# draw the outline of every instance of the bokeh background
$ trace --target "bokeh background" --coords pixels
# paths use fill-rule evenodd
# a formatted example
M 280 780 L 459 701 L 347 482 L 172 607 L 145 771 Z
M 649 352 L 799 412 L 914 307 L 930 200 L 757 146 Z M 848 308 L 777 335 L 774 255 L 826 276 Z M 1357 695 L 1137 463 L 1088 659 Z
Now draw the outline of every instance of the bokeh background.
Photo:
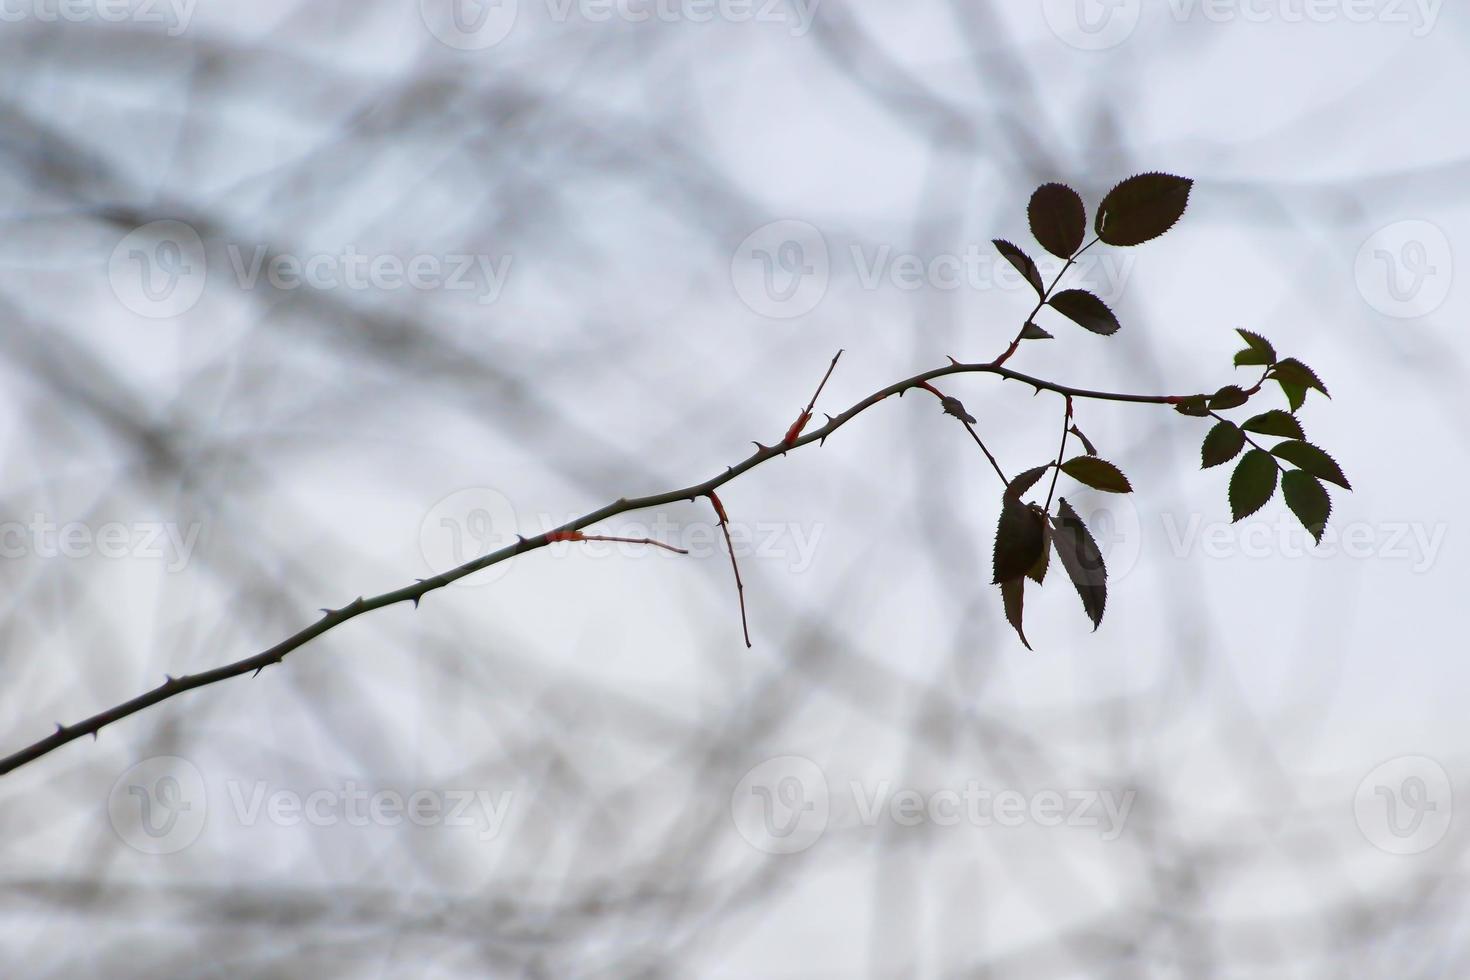
M 254 654 L 353 597 L 392 589 L 616 499 L 702 481 L 786 430 L 838 348 L 846 351 L 817 408 L 835 411 L 916 370 L 1000 352 L 1029 308 L 1025 286 L 992 255 L 991 237 L 1031 243 L 1023 209 L 1035 185 L 1063 179 L 1094 205 L 1118 178 L 1158 168 L 1198 180 L 1182 225 L 1145 247 L 1097 252 L 1072 279 L 1109 300 L 1125 327 L 1104 339 L 1057 319 L 1011 363 L 1057 381 L 1124 392 L 1193 392 L 1229 383 L 1241 326 L 1315 367 L 1333 393 L 1302 410 L 1309 437 L 1337 455 L 1356 490 L 1334 493 L 1333 535 L 1315 549 L 1279 501 L 1231 526 L 1223 470 L 1199 471 L 1200 421 L 1156 408 L 1081 402 L 1077 422 L 1137 489 L 1129 498 L 1063 489 L 1095 528 L 1111 568 L 1108 614 L 1096 634 L 1059 574 L 1028 596 L 1028 653 L 1006 627 L 988 569 L 1000 486 L 966 434 L 919 396 L 880 404 L 827 442 L 760 467 L 727 487 L 755 646 L 744 648 L 728 559 L 704 501 L 609 521 L 603 533 L 660 537 L 691 551 L 563 544 L 339 628 L 262 674 L 185 694 L 0 779 L 0 974 L 17 977 L 1459 977 L 1470 975 L 1466 869 L 1465 426 L 1469 131 L 1460 120 L 1470 14 L 1438 0 L 839 3 L 835 0 L 201 3 L 6 0 L 0 10 L 0 708 L 6 753 L 163 680 Z M 1060 399 L 981 376 L 948 380 L 1010 473 L 1054 454 Z

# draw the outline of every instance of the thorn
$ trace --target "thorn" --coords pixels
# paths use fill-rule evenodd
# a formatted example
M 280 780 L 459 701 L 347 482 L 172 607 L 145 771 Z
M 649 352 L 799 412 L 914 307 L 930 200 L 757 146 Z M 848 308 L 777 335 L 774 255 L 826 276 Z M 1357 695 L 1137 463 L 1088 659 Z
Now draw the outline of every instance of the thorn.
M 334 610 L 326 607 L 321 607 L 320 610 L 324 615 L 329 617 L 334 614 Z
M 98 730 L 94 729 L 90 734 L 95 743 L 98 739 Z
M 65 730 L 65 726 L 61 723 L 57 722 L 56 725 L 56 734 L 62 734 Z
M 758 452 L 762 453 L 771 451 L 771 447 L 766 446 L 762 444 L 757 441 L 753 441 L 753 443 L 757 448 Z
M 260 665 L 254 672 L 252 676 L 253 678 L 258 677 L 263 670 L 265 665 Z
M 960 366 L 960 362 L 951 356 L 946 354 L 947 359 L 950 361 L 951 365 L 956 367 Z
M 411 600 L 415 609 L 418 609 L 422 596 L 412 596 Z
M 175 678 L 170 674 L 165 673 L 165 686 L 175 683 Z

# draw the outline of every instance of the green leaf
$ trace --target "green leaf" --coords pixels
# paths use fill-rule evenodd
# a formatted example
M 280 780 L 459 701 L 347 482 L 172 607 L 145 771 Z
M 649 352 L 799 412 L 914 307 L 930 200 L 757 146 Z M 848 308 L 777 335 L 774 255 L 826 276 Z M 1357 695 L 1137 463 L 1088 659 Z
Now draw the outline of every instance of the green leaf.
M 1147 173 L 1126 179 L 1110 190 L 1101 203 L 1095 222 L 1095 231 L 1103 242 L 1116 246 L 1138 245 L 1158 237 L 1168 231 L 1185 212 L 1193 180 L 1161 173 Z
M 1241 458 L 1232 476 L 1229 488 L 1229 499 L 1234 521 L 1238 521 L 1257 511 L 1267 503 L 1274 494 L 1277 485 L 1278 467 L 1270 454 L 1258 449 L 1252 449 Z
M 1048 183 L 1038 188 L 1031 197 L 1028 207 L 1029 224 L 1034 237 L 1048 252 L 1062 259 L 1070 259 L 1082 245 L 1086 230 L 1086 208 L 1080 196 L 1071 188 L 1061 183 Z
M 1040 514 L 1013 498 L 1007 497 L 1003 499 L 1002 513 L 997 528 L 993 562 L 993 585 L 1023 576 L 1035 565 L 1045 544 Z
M 1287 358 L 1276 363 L 1269 375 L 1284 385 L 1290 384 L 1309 389 L 1315 389 L 1330 398 L 1328 391 L 1312 369 L 1296 358 Z
M 1237 354 L 1237 366 L 1243 363 L 1260 364 L 1270 364 L 1276 361 L 1277 355 L 1271 343 L 1261 335 L 1237 327 L 1237 332 L 1248 345 L 1247 351 L 1243 351 L 1242 354 L 1249 352 L 1262 359 L 1245 362 L 1240 361 L 1241 355 Z
M 1175 405 L 1175 410 L 1181 414 L 1193 417 L 1205 417 L 1209 415 L 1209 410 L 1206 395 L 1193 395 L 1180 399 Z
M 1291 463 L 1310 474 L 1351 491 L 1351 485 L 1336 462 L 1325 452 L 1311 443 L 1299 440 L 1280 443 L 1271 449 L 1272 454 Z
M 1045 339 L 1053 339 L 1053 335 L 1029 320 L 1024 326 L 1019 337 L 1024 340 Z
M 1249 397 L 1241 387 L 1236 385 L 1227 385 L 1218 390 L 1209 400 L 1209 408 L 1216 411 L 1238 407 L 1246 403 Z
M 1290 413 L 1277 409 L 1253 417 L 1243 424 L 1242 428 L 1248 431 L 1267 435 L 1298 439 L 1304 438 L 1304 433 L 1298 419 Z
M 1224 463 L 1234 458 L 1245 445 L 1245 437 L 1241 430 L 1231 422 L 1223 421 L 1213 427 L 1205 437 L 1202 447 L 1202 469 L 1207 469 Z
M 1301 408 L 1305 401 L 1307 391 L 1306 387 L 1278 379 L 1277 380 L 1288 402 L 1291 411 L 1295 412 Z
M 1291 470 L 1282 477 L 1282 489 L 1287 505 L 1319 545 L 1331 512 L 1331 503 L 1327 491 L 1315 477 L 1302 470 Z
M 1048 303 L 1053 309 L 1092 332 L 1102 335 L 1111 335 L 1119 329 L 1120 325 L 1114 314 L 1102 300 L 1088 291 L 1077 289 L 1061 291 L 1051 298 Z
M 1106 602 L 1106 569 L 1101 553 L 1086 526 L 1064 498 L 1059 498 L 1058 515 L 1052 520 L 1053 541 L 1058 557 L 1081 598 L 1086 613 L 1097 629 L 1103 616 Z
M 1262 366 L 1272 363 L 1263 352 L 1248 348 L 1236 353 L 1233 364 L 1237 367 L 1248 366 Z
M 1043 583 L 1048 567 L 1051 548 L 1052 534 L 1050 526 L 1040 508 L 1033 505 L 1035 511 L 1042 526 L 1044 544 L 1041 552 L 1035 563 L 1027 572 L 1027 576 L 1039 584 Z
M 1044 296 L 1046 290 L 1039 271 L 1035 263 L 1023 250 L 1006 240 L 997 239 L 992 241 L 997 249 L 1022 275 L 1032 286 L 1039 297 Z
M 1112 463 L 1094 456 L 1077 456 L 1061 464 L 1062 471 L 1079 482 L 1098 490 L 1116 493 L 1131 493 L 1132 488 L 1126 476 Z
M 1004 609 L 1007 620 L 1013 628 L 1023 644 L 1028 650 L 1032 649 L 1024 634 L 1023 627 L 1024 588 L 1025 582 L 1024 578 L 1014 578 L 1000 583 Z
M 1054 464 L 1046 464 L 1025 471 L 1013 478 L 1003 494 L 1008 498 L 1017 500 L 1029 490 Z

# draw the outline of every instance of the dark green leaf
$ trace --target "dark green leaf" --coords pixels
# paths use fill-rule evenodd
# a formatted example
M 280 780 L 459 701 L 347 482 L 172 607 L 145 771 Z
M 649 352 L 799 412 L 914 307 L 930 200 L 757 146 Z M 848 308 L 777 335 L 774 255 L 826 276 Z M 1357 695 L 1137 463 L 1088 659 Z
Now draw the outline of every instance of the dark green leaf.
M 1125 475 L 1112 463 L 1094 456 L 1089 455 L 1076 457 L 1063 463 L 1061 467 L 1062 471 L 1076 480 L 1095 489 L 1115 493 L 1128 493 L 1133 491 Z
M 1209 408 L 1216 411 L 1229 409 L 1245 404 L 1249 397 L 1243 389 L 1236 385 L 1227 385 L 1218 390 L 1209 400 Z
M 1263 352 L 1248 348 L 1236 353 L 1233 364 L 1237 367 L 1248 366 L 1262 366 L 1272 363 Z
M 1028 321 L 1024 326 L 1019 337 L 1024 340 L 1047 339 L 1053 339 L 1053 335 L 1048 332 L 1033 322 Z
M 1028 650 L 1032 649 L 1024 634 L 1023 627 L 1024 588 L 1025 582 L 1024 578 L 1015 578 L 1000 583 L 1004 609 L 1007 620 L 1016 632 L 1022 643 Z
M 1319 544 L 1331 512 L 1330 499 L 1325 489 L 1315 477 L 1301 470 L 1291 470 L 1282 477 L 1282 489 L 1287 505 Z
M 1326 396 L 1330 397 L 1326 388 L 1311 368 L 1295 358 L 1287 358 L 1276 363 L 1269 376 L 1276 379 L 1282 383 L 1295 385 L 1310 389 L 1316 389 Z
M 1113 313 L 1103 301 L 1088 291 L 1076 289 L 1062 291 L 1049 300 L 1049 305 L 1058 312 L 1092 332 L 1103 335 L 1110 335 L 1116 332 L 1120 325 Z
M 1302 440 L 1294 440 L 1277 444 L 1271 451 L 1274 455 L 1291 463 L 1314 476 L 1350 490 L 1351 485 L 1336 462 L 1325 452 L 1316 446 Z
M 1047 464 L 1024 471 L 1012 479 L 1005 491 L 1005 496 L 1017 500 L 1023 495 L 1050 469 L 1053 464 Z
M 1248 346 L 1247 350 L 1257 356 L 1258 360 L 1241 361 L 1241 353 L 1237 355 L 1236 362 L 1237 366 L 1244 363 L 1257 364 L 1270 364 L 1276 362 L 1277 356 L 1271 343 L 1262 336 L 1253 332 L 1237 328 L 1237 333 L 1244 339 Z
M 1031 508 L 1010 497 L 1005 497 L 997 530 L 995 543 L 993 584 L 1024 576 L 1035 564 L 1045 544 L 1040 515 Z
M 1022 275 L 1033 287 L 1039 297 L 1045 296 L 1045 287 L 1038 269 L 1034 262 L 1023 250 L 1006 240 L 997 239 L 992 242 L 998 250 Z
M 1094 445 L 1075 424 L 1070 427 L 1069 431 L 1082 443 L 1088 455 L 1097 455 L 1097 451 Z
M 1289 406 L 1292 412 L 1299 410 L 1305 402 L 1307 387 L 1288 382 L 1280 379 L 1276 379 L 1288 401 Z
M 1244 446 L 1245 438 L 1240 429 L 1231 422 L 1223 421 L 1213 427 L 1205 437 L 1202 447 L 1202 469 L 1207 469 L 1224 463 L 1234 458 Z
M 1206 395 L 1194 395 L 1180 399 L 1175 406 L 1175 410 L 1181 414 L 1193 417 L 1208 417 L 1209 411 Z
M 1086 209 L 1081 197 L 1070 187 L 1057 183 L 1048 183 L 1038 188 L 1031 198 L 1028 208 L 1029 223 L 1034 237 L 1050 253 L 1060 258 L 1069 259 L 1082 245 L 1086 230 Z
M 1100 205 L 1095 223 L 1095 231 L 1104 243 L 1117 246 L 1137 245 L 1158 237 L 1168 231 L 1184 213 L 1193 181 L 1164 173 L 1147 173 L 1126 179 L 1109 191 Z
M 1033 566 L 1027 571 L 1027 576 L 1039 584 L 1043 582 L 1048 569 L 1051 548 L 1052 534 L 1049 523 L 1045 519 L 1045 515 L 1037 505 L 1032 505 L 1034 511 L 1037 515 L 1042 526 L 1043 536 L 1043 546 L 1040 554 Z
M 1053 520 L 1053 541 L 1058 557 L 1082 600 L 1084 609 L 1096 628 L 1102 619 L 1106 601 L 1106 569 L 1101 553 L 1086 526 L 1064 498 L 1059 498 L 1058 514 Z
M 1247 431 L 1288 438 L 1301 439 L 1305 437 L 1300 423 L 1295 416 L 1282 410 L 1277 409 L 1255 416 L 1241 426 Z
M 1277 482 L 1278 466 L 1269 454 L 1262 450 L 1252 449 L 1241 458 L 1232 476 L 1229 488 L 1229 498 L 1234 521 L 1238 521 L 1262 508 L 1274 494 Z

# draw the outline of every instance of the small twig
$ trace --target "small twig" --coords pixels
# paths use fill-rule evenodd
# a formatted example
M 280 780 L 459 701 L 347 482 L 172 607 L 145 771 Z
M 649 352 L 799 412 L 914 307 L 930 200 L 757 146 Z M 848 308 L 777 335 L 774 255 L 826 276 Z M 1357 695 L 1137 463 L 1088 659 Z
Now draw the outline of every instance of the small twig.
M 556 531 L 548 533 L 547 538 L 548 542 L 568 541 L 572 542 L 583 541 L 592 541 L 649 545 L 682 555 L 688 555 L 688 550 L 649 538 L 635 538 L 589 534 L 575 531 Z
M 1053 472 L 1044 510 L 1049 512 L 1058 479 L 1064 459 L 1069 431 L 1073 416 L 1073 397 L 1068 393 L 1065 397 L 1065 407 L 1061 440 L 1056 461 L 1056 467 Z
M 817 400 L 826 383 L 830 378 L 843 351 L 840 348 L 834 357 L 811 399 L 806 407 L 788 430 L 782 442 L 785 447 L 790 448 L 801 434 L 810 420 Z
M 724 534 L 736 582 L 744 637 L 747 648 L 752 648 L 748 627 L 748 623 L 743 593 L 743 584 L 739 571 L 737 561 L 728 527 L 728 517 L 723 505 L 716 492 L 712 489 L 706 493 L 714 508 L 721 528 Z
M 1003 484 L 1008 486 L 1010 482 L 999 465 L 995 457 L 986 446 L 975 428 L 975 418 L 965 410 L 963 405 L 957 398 L 946 396 L 926 380 L 918 385 L 936 396 L 940 401 L 946 414 L 956 417 L 964 426 L 991 464 Z

